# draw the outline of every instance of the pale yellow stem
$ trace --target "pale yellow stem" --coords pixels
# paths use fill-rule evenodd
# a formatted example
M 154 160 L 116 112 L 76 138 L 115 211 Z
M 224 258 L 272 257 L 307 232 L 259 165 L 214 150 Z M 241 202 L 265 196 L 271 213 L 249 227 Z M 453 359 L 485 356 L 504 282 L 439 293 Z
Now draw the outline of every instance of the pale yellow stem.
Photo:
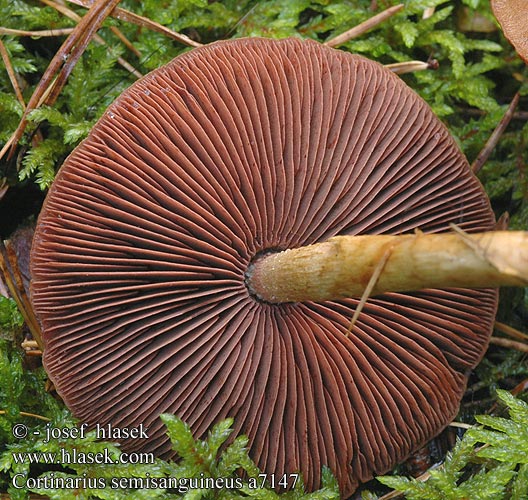
M 458 230 L 451 233 L 434 234 L 382 235 L 338 236 L 325 242 L 263 256 L 255 260 L 248 270 L 247 277 L 248 288 L 257 298 L 270 303 L 335 300 L 348 297 L 360 297 L 365 290 L 380 260 L 390 248 L 390 254 L 372 290 L 372 295 L 393 291 L 410 291 L 428 288 L 444 288 L 451 287 L 480 288 L 504 286 L 528 286 L 528 232 L 498 231 L 474 234 L 468 234 Z

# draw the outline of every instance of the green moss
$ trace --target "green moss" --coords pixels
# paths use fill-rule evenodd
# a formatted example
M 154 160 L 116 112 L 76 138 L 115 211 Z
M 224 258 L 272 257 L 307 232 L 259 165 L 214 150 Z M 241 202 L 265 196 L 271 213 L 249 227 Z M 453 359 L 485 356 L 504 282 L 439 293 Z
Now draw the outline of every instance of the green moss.
M 24 323 L 23 318 L 18 309 L 14 300 L 1 296 L 0 297 L 0 342 L 4 341 L 12 341 L 18 337 L 18 332 L 21 330 Z
M 528 461 L 528 404 L 516 398 L 506 391 L 500 389 L 497 393 L 501 402 L 509 407 L 509 418 L 486 415 L 477 416 L 476 420 L 482 426 L 469 429 L 464 436 L 447 456 L 443 465 L 430 471 L 430 477 L 425 481 L 398 476 L 384 476 L 377 478 L 380 482 L 403 493 L 408 500 L 521 500 L 528 497 L 527 467 Z
M 407 0 L 403 10 L 366 34 L 343 45 L 342 49 L 359 53 L 383 63 L 433 58 L 439 62 L 439 70 L 420 72 L 403 77 L 444 120 L 466 153 L 471 157 L 477 154 L 499 119 L 514 91 L 520 87 L 519 81 L 526 77 L 526 68 L 499 32 L 485 34 L 459 30 L 460 2 L 435 0 Z M 117 57 L 122 56 L 143 74 L 158 67 L 188 48 L 156 32 L 113 19 L 106 21 L 99 33 L 107 43 L 106 47 L 92 42 L 75 68 L 53 110 L 30 115 L 34 126 L 40 123 L 45 143 L 48 138 L 56 141 L 36 153 L 29 147 L 23 156 L 20 178 L 33 177 L 42 188 L 48 187 L 63 158 L 84 136 L 111 101 L 136 79 L 118 64 Z M 121 6 L 205 43 L 226 37 L 259 36 L 277 37 L 300 36 L 324 41 L 371 17 L 370 0 L 331 1 L 327 0 L 253 0 L 210 2 L 203 0 L 167 0 L 161 3 L 152 0 L 144 2 L 123 1 Z M 27 99 L 63 38 L 45 38 L 49 51 L 43 51 L 37 43 L 26 38 L 3 37 L 15 70 L 22 75 L 32 75 L 24 92 Z M 48 7 L 32 2 L 0 0 L 0 12 L 7 28 L 37 29 L 71 27 L 73 22 Z M 6 141 L 16 126 L 22 110 L 14 98 L 6 72 L 0 72 L 0 113 L 4 119 L 0 123 L 0 141 Z M 478 15 L 492 20 L 488 2 L 466 1 L 465 16 Z M 109 26 L 117 26 L 140 52 L 139 57 L 129 52 L 110 30 Z M 467 135 L 467 116 L 461 116 L 461 108 L 467 110 L 483 110 L 483 115 L 469 121 L 479 133 Z M 436 7 L 434 14 L 424 20 L 423 14 L 426 7 Z M 396 0 L 384 3 L 383 7 L 396 4 Z M 509 153 L 517 144 L 507 144 Z M 55 154 L 48 153 L 51 148 L 57 149 Z

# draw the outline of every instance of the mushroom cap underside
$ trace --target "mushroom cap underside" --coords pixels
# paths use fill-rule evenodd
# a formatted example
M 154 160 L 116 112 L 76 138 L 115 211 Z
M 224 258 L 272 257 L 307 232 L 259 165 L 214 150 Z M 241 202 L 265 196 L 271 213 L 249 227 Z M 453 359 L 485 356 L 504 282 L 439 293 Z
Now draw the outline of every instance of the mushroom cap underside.
M 501 27 L 505 36 L 512 45 L 523 60 L 528 63 L 528 5 L 525 0 L 492 0 L 491 4 L 493 12 Z
M 450 222 L 469 232 L 493 229 L 494 218 L 485 194 L 447 130 L 413 91 L 381 65 L 358 56 L 300 40 L 243 39 L 215 43 L 186 53 L 135 83 L 114 102 L 86 139 L 64 163 L 48 195 L 37 225 L 32 254 L 32 301 L 43 328 L 45 366 L 60 395 L 79 420 L 128 428 L 142 423 L 148 428 L 149 440 L 123 440 L 123 449 L 151 451 L 165 458 L 173 454 L 159 415 L 166 412 L 178 415 L 201 437 L 216 421 L 233 416 L 236 432 L 249 436 L 251 456 L 266 473 L 302 472 L 308 489 L 319 487 L 322 466 L 328 464 L 338 479 L 343 496 L 353 493 L 358 483 L 385 472 L 443 429 L 456 413 L 468 374 L 485 352 L 496 308 L 496 291 L 455 289 L 385 294 L 368 300 L 350 335 L 346 331 L 359 299 L 269 305 L 249 295 L 244 276 L 253 258 L 266 250 L 293 248 L 325 240 L 333 235 L 448 231 Z

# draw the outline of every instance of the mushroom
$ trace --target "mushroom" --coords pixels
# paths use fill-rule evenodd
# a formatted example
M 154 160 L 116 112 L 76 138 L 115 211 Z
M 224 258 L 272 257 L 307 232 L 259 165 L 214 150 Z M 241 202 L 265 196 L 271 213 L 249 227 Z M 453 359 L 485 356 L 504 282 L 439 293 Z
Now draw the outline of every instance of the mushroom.
M 405 284 L 368 300 L 350 332 L 348 326 L 360 300 L 342 296 L 342 289 L 316 300 L 269 297 L 263 284 L 268 273 L 282 280 L 273 264 L 262 273 L 262 265 L 281 251 L 321 243 L 337 235 L 405 236 L 424 241 L 457 225 L 464 234 L 493 230 L 494 218 L 487 197 L 449 133 L 424 102 L 397 77 L 377 63 L 307 40 L 244 39 L 214 43 L 188 52 L 137 82 L 119 97 L 60 169 L 39 217 L 32 252 L 32 301 L 43 328 L 45 367 L 59 394 L 77 417 L 84 422 L 125 428 L 145 424 L 150 439 L 123 439 L 123 449 L 151 451 L 162 457 L 174 456 L 159 415 L 167 411 L 180 416 L 200 437 L 218 420 L 233 416 L 236 432 L 249 436 L 251 456 L 263 471 L 279 474 L 300 471 L 309 489 L 318 488 L 323 464 L 336 474 L 344 498 L 373 475 L 385 472 L 441 431 L 455 415 L 470 371 L 484 355 L 496 311 L 497 293 L 494 289 L 435 288 L 406 292 Z M 364 286 L 373 267 L 365 264 L 355 280 Z
M 525 0 L 492 0 L 491 4 L 493 12 L 501 27 L 505 36 L 512 45 L 523 60 L 528 63 L 528 14 L 527 5 Z

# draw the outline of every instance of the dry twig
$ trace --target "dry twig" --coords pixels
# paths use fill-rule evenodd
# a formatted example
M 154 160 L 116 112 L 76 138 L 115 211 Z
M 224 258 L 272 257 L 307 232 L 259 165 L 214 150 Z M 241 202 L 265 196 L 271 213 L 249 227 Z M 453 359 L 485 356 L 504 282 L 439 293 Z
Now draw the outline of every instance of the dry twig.
M 1 56 L 5 66 L 12 86 L 15 92 L 17 99 L 22 105 L 25 109 L 25 104 L 21 89 L 18 83 L 14 69 L 9 58 L 9 55 L 1 39 L 0 40 L 0 56 Z
M 193 40 L 187 36 L 169 29 L 147 18 L 121 8 L 116 7 L 110 14 L 112 17 L 135 24 L 139 26 L 145 27 L 154 31 L 159 32 L 181 43 L 193 47 L 198 47 L 203 45 Z M 89 9 L 94 4 L 94 0 L 68 0 L 69 2 Z
M 34 418 L 48 422 L 52 420 L 51 419 L 40 415 L 28 412 L 21 411 L 20 410 L 19 415 L 29 417 Z M 0 415 L 1 413 L 3 415 L 7 413 L 3 410 L 0 410 Z
M 72 10 L 63 5 L 52 0 L 41 0 L 41 2 L 55 9 L 62 14 L 78 23 L 79 23 L 82 18 Z M 139 57 L 140 55 L 139 51 L 128 41 L 118 28 L 114 27 L 110 27 L 110 29 L 133 53 Z M 142 74 L 127 61 L 123 57 L 118 57 L 117 62 L 124 68 L 137 78 L 141 78 Z M 101 45 L 107 46 L 107 44 L 103 38 L 97 34 L 95 34 L 93 39 L 97 43 Z
M 429 61 L 408 61 L 396 63 L 386 64 L 385 67 L 389 69 L 396 74 L 403 74 L 413 72 L 434 69 L 432 70 L 438 69 L 438 62 L 436 59 L 432 59 Z
M 4 277 L 4 279 L 12 297 L 15 301 L 20 312 L 34 339 L 37 343 L 40 349 L 43 350 L 43 346 L 42 337 L 39 324 L 35 316 L 28 297 L 27 296 L 24 287 L 21 273 L 18 264 L 16 255 L 14 250 L 9 243 L 6 244 L 0 239 L 0 269 Z
M 376 285 L 383 270 L 392 252 L 392 247 L 389 247 L 384 253 L 374 269 L 374 270 L 356 308 L 347 330 L 347 337 L 349 336 L 358 318 L 373 290 Z
M 67 28 L 44 30 L 29 31 L 23 30 L 13 29 L 2 27 L 0 27 L 0 34 L 19 36 L 42 37 L 50 37 L 67 35 L 71 34 L 74 28 Z
M 510 326 L 500 322 L 496 321 L 494 325 L 496 329 L 505 334 L 513 338 L 520 340 L 528 341 L 528 334 L 522 332 Z
M 42 104 L 52 105 L 55 101 L 66 82 L 67 79 L 84 50 L 103 22 L 120 0 L 98 0 L 78 24 L 62 45 L 53 58 L 41 79 L 29 101 L 18 127 L 8 141 L 11 145 L 10 157 L 14 152 L 14 144 L 18 143 L 24 132 L 28 122 L 28 113 Z
M 62 14 L 78 23 L 82 17 L 61 3 L 58 3 L 53 0 L 39 0 L 43 3 L 55 9 Z M 140 52 L 133 46 L 117 27 L 111 26 L 109 29 L 123 42 L 126 47 L 134 53 L 137 57 L 141 56 Z M 94 40 L 102 45 L 106 45 L 106 42 L 99 35 L 95 35 Z M 127 65 L 132 66 L 122 58 L 118 58 L 118 62 L 127 69 Z
M 508 109 L 491 135 L 485 145 L 472 164 L 471 167 L 474 173 L 478 173 L 489 157 L 499 140 L 512 118 L 520 97 L 519 93 L 516 93 L 509 106 Z
M 528 353 L 528 344 L 500 337 L 496 337 L 492 336 L 490 339 L 490 344 L 496 345 L 507 348 L 517 350 L 523 352 Z
M 343 33 L 325 42 L 324 45 L 331 47 L 335 47 L 361 35 L 371 29 L 377 26 L 390 17 L 403 9 L 404 5 L 400 3 L 399 5 L 393 6 L 385 10 Z

